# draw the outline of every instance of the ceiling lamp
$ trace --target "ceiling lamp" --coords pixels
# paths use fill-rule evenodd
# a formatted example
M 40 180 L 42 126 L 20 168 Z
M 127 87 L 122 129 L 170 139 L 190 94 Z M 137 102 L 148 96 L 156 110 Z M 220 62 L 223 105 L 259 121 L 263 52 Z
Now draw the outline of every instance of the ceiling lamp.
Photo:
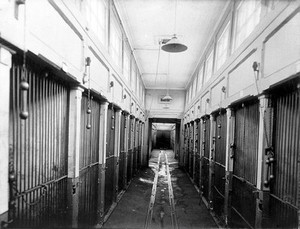
M 169 102 L 173 100 L 173 98 L 168 94 L 164 96 L 161 100 L 163 102 Z
M 187 50 L 187 46 L 179 42 L 179 41 L 176 35 L 176 31 L 177 17 L 177 0 L 175 0 L 175 5 L 174 14 L 175 12 L 174 19 L 174 34 L 172 38 L 168 40 L 165 41 L 165 44 L 164 42 L 161 48 L 163 48 L 161 49 L 167 52 L 174 53 L 182 52 L 186 50 Z
M 163 45 L 162 46 L 162 50 L 166 51 L 167 52 L 175 53 L 182 52 L 186 50 L 187 50 L 187 46 L 183 45 L 185 44 L 180 43 L 179 39 L 178 39 L 175 34 L 172 38 Z

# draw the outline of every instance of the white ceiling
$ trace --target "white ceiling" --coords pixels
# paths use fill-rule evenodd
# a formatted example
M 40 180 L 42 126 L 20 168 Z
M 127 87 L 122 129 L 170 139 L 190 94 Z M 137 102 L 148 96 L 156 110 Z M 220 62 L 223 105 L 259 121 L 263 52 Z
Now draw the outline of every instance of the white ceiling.
M 117 9 L 130 43 L 133 49 L 144 84 L 147 89 L 160 89 L 168 87 L 170 89 L 185 89 L 196 68 L 200 58 L 206 46 L 221 15 L 229 1 L 227 0 L 115 0 Z M 159 40 L 166 38 L 171 38 L 175 32 L 184 44 L 188 46 L 188 50 L 180 53 L 170 53 L 169 76 L 168 73 L 168 53 L 162 50 L 160 52 L 160 58 L 157 77 L 156 72 L 159 51 Z M 176 19 L 176 32 L 175 29 L 175 17 Z

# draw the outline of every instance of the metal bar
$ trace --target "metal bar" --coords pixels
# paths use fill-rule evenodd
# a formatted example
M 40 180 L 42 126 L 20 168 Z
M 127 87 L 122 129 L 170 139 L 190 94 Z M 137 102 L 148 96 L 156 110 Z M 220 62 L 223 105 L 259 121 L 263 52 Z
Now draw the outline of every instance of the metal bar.
M 216 191 L 221 197 L 225 198 L 225 196 L 220 192 L 216 186 L 213 186 L 213 187 Z
M 29 116 L 27 119 L 28 120 L 27 125 L 28 123 L 27 129 L 27 133 L 28 139 L 31 139 L 32 139 L 33 133 L 33 122 L 34 120 L 32 114 L 33 116 L 33 108 L 32 93 L 32 89 L 30 90 L 28 90 L 28 101 L 29 105 L 27 107 L 29 108 L 27 108 L 30 115 Z M 27 149 L 28 154 L 27 169 L 28 167 L 27 173 L 28 179 L 27 184 L 27 188 L 29 188 L 31 187 L 32 179 L 33 173 L 32 175 L 33 161 L 33 155 L 32 151 L 33 147 L 33 142 L 29 140 L 28 140 Z M 32 88 L 33 83 L 33 79 L 31 72 L 28 72 L 28 82 L 31 86 Z
M 238 212 L 237 208 L 236 210 L 233 206 L 231 207 L 236 213 L 237 214 L 238 214 L 241 219 L 245 222 L 250 229 L 254 229 L 253 225 L 252 227 L 251 224 Z
M 92 163 L 85 166 L 79 169 L 81 170 L 78 171 L 83 172 L 85 170 L 90 168 L 94 166 L 99 164 L 98 160 L 97 162 Z
M 238 176 L 234 174 L 233 173 L 233 177 L 234 177 L 242 182 L 249 184 L 248 185 L 253 187 L 256 188 L 256 185 L 247 180 L 246 179 L 246 178 Z
M 271 193 L 270 192 L 270 196 L 277 200 L 283 204 L 285 204 L 293 208 L 297 211 L 299 210 L 298 207 L 289 202 L 286 201 Z
M 160 151 L 158 158 L 157 165 L 155 169 L 155 175 L 153 183 L 151 195 L 149 204 L 146 217 L 144 228 L 147 229 L 147 228 L 151 228 L 151 225 L 153 213 L 153 209 L 155 201 L 156 192 L 157 186 L 158 177 L 160 161 L 161 156 L 161 152 Z
M 45 166 L 44 162 L 46 159 L 46 143 L 45 145 L 46 139 L 46 101 L 46 82 L 44 79 L 42 82 L 42 116 L 41 123 L 42 129 L 41 127 L 42 137 L 42 146 L 41 165 L 41 174 L 40 172 L 41 179 L 40 183 L 44 183 L 45 181 L 45 170 L 46 164 Z
M 167 174 L 168 187 L 169 193 L 169 200 L 171 211 L 171 216 L 172 226 L 173 228 L 178 229 L 178 225 L 176 213 L 175 208 L 174 196 L 172 186 L 171 178 L 170 174 L 169 165 L 167 157 L 165 150 L 164 153 L 165 159 Z
M 38 183 L 38 165 L 39 139 L 40 135 L 39 134 L 39 127 L 38 123 L 39 117 L 39 109 L 40 107 L 38 103 L 38 93 L 39 89 L 37 79 L 35 76 L 33 83 L 32 88 L 34 88 L 33 99 L 35 105 L 36 103 L 36 109 L 34 109 L 33 117 L 34 121 L 34 134 L 33 138 L 35 139 L 34 146 L 34 148 L 37 150 L 34 150 L 34 166 L 33 170 L 34 176 L 33 182 L 31 187 L 33 187 L 37 185 Z M 34 193 L 33 196 L 32 198 L 34 198 Z
M 216 161 L 214 161 L 214 165 L 215 164 L 224 168 L 225 170 L 225 165 L 222 164 Z
M 18 193 L 15 197 L 18 198 L 34 191 L 42 188 L 46 186 L 48 186 L 54 183 L 57 183 L 66 178 L 67 178 L 67 175 L 66 175 L 64 176 L 63 176 L 59 178 L 54 180 L 48 181 L 44 183 L 34 187 Z

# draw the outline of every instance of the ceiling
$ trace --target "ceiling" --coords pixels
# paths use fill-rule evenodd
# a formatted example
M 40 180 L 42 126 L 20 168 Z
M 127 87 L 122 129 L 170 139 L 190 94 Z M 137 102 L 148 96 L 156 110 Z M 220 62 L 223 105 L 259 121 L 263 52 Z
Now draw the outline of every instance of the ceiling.
M 117 9 L 132 48 L 146 89 L 162 89 L 166 88 L 173 89 L 180 89 L 185 90 L 196 68 L 200 58 L 211 37 L 215 27 L 226 6 L 230 2 L 227 0 L 115 0 Z M 188 47 L 187 51 L 179 53 L 168 53 L 162 50 L 159 52 L 159 41 L 162 39 L 170 39 L 175 32 L 178 38 Z

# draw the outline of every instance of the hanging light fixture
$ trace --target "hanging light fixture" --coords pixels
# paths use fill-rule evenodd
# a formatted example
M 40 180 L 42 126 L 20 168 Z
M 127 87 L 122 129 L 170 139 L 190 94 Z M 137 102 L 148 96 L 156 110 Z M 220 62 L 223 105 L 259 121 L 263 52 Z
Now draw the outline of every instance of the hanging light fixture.
M 181 43 L 177 37 L 176 35 L 176 31 L 177 13 L 177 0 L 175 0 L 175 14 L 174 19 L 174 33 L 173 37 L 169 40 L 165 41 L 166 42 L 162 45 L 161 49 L 167 52 L 175 53 L 182 52 L 186 50 L 187 50 L 187 46 Z
M 176 34 L 174 34 L 174 36 L 167 42 L 162 46 L 162 50 L 166 51 L 167 52 L 175 53 L 182 52 L 186 50 L 187 50 L 187 46 L 181 43 L 177 37 L 176 38 Z

